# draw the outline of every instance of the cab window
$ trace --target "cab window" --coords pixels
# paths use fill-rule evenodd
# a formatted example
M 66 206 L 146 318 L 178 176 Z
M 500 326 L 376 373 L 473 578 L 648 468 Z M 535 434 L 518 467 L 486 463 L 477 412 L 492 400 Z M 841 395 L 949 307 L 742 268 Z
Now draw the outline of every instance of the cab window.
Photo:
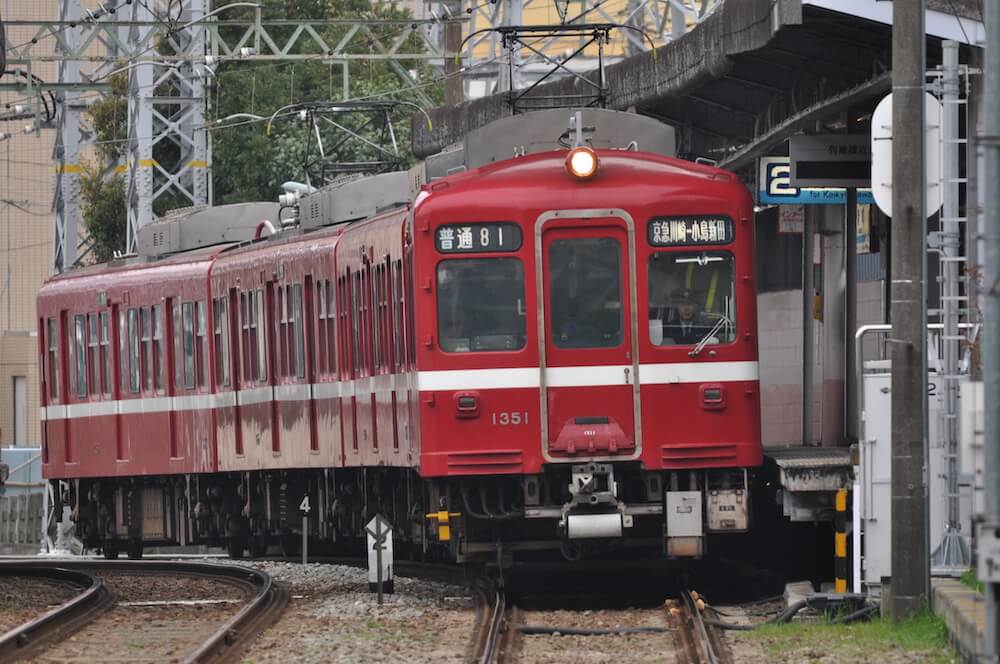
M 725 252 L 657 252 L 650 257 L 648 265 L 649 333 L 651 343 L 661 346 L 676 345 L 696 345 L 703 341 L 707 344 L 729 343 L 735 340 L 734 267 L 732 254 Z
M 441 348 L 446 352 L 509 351 L 522 349 L 525 344 L 524 270 L 520 259 L 512 258 L 449 259 L 440 263 L 437 270 L 438 325 Z
M 551 304 L 552 340 L 557 347 L 568 349 L 614 347 L 623 343 L 622 281 L 621 248 L 618 240 L 611 238 L 572 238 L 553 241 L 549 248 L 549 284 Z

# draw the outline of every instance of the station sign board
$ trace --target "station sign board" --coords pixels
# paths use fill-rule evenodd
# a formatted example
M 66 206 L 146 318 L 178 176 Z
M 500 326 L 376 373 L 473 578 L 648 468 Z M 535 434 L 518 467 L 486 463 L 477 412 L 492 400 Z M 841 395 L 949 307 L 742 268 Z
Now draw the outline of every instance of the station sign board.
M 519 250 L 522 244 L 522 235 L 520 227 L 516 224 L 507 222 L 492 223 L 451 224 L 438 227 L 435 233 L 435 241 L 437 250 L 442 253 L 510 252 Z
M 758 202 L 762 205 L 844 205 L 846 201 L 846 189 L 842 187 L 797 187 L 792 185 L 790 157 L 785 156 L 759 158 L 759 183 Z M 874 201 L 870 188 L 857 189 L 858 204 L 872 204 Z
M 682 246 L 724 244 L 732 242 L 734 233 L 732 221 L 728 217 L 720 216 L 674 216 L 670 217 L 658 217 L 651 220 L 647 227 L 647 239 L 652 246 Z
M 796 135 L 789 138 L 789 144 L 791 184 L 798 187 L 870 187 L 872 157 L 871 140 L 867 134 L 834 134 L 830 135 Z

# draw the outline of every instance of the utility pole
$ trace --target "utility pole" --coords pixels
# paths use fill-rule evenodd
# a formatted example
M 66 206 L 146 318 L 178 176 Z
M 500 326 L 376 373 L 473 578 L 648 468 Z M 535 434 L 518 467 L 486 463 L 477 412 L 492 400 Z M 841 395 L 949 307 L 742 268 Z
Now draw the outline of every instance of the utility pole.
M 982 336 L 984 391 L 986 396 L 984 449 L 985 465 L 984 479 L 985 499 L 985 513 L 979 542 L 983 543 L 985 531 L 992 532 L 992 540 L 996 543 L 1000 519 L 1000 414 L 994 403 L 1000 387 L 1000 115 L 996 111 L 1000 104 L 1000 2 L 984 2 L 984 24 L 987 41 L 985 51 L 983 135 L 979 138 L 984 152 L 984 177 L 981 182 L 985 194 L 981 228 L 985 237 L 984 280 L 981 294 L 984 312 L 984 332 Z M 994 662 L 1000 653 L 1000 578 L 995 571 L 990 579 L 984 578 L 986 585 L 985 647 L 984 661 Z
M 445 104 L 450 105 L 460 105 L 464 100 L 464 78 L 461 73 L 464 65 L 464 59 L 459 56 L 450 57 L 446 55 L 444 59 L 444 70 L 446 77 L 444 84 L 445 90 Z M 463 23 L 458 20 L 461 13 L 461 2 L 448 2 L 445 6 L 450 13 L 444 27 L 444 53 L 458 54 L 462 46 L 463 34 L 462 36 Z
M 929 593 L 925 429 L 927 401 L 926 382 L 925 244 L 926 240 L 925 121 L 924 81 L 925 77 L 925 33 L 924 0 L 894 3 L 892 39 L 892 174 L 893 233 L 891 300 L 892 336 L 890 340 L 892 373 L 891 440 L 891 614 L 894 621 L 906 619 L 925 607 Z

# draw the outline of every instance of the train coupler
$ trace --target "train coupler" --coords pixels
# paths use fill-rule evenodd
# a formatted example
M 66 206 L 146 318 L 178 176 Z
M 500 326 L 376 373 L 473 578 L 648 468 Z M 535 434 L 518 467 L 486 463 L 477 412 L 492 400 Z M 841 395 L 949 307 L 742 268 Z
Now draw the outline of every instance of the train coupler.
M 618 500 L 618 485 L 614 478 L 613 464 L 605 463 L 574 464 L 571 470 L 570 501 L 563 505 L 559 528 L 570 539 L 621 538 L 624 529 L 632 527 L 634 518 L 625 512 L 625 505 Z

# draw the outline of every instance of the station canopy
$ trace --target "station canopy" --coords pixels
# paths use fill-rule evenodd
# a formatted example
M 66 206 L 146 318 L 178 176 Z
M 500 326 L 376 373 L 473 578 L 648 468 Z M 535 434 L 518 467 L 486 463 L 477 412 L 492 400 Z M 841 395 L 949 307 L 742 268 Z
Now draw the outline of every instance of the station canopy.
M 728 0 L 686 35 L 655 50 L 630 57 L 607 67 L 608 107 L 652 116 L 677 127 L 678 156 L 690 159 L 705 157 L 735 171 L 750 171 L 757 157 L 783 152 L 788 136 L 804 131 L 843 132 L 849 121 L 857 132 L 863 130 L 877 101 L 891 90 L 891 3 L 868 0 Z M 411 139 L 415 156 L 426 157 L 461 139 L 468 132 L 512 113 L 505 93 L 431 110 L 432 131 L 422 114 L 414 117 Z M 927 69 L 932 69 L 941 62 L 941 40 L 954 39 L 964 44 L 961 61 L 968 62 L 984 34 L 977 0 L 927 0 Z M 572 95 L 581 84 L 571 77 L 540 85 L 539 95 Z

